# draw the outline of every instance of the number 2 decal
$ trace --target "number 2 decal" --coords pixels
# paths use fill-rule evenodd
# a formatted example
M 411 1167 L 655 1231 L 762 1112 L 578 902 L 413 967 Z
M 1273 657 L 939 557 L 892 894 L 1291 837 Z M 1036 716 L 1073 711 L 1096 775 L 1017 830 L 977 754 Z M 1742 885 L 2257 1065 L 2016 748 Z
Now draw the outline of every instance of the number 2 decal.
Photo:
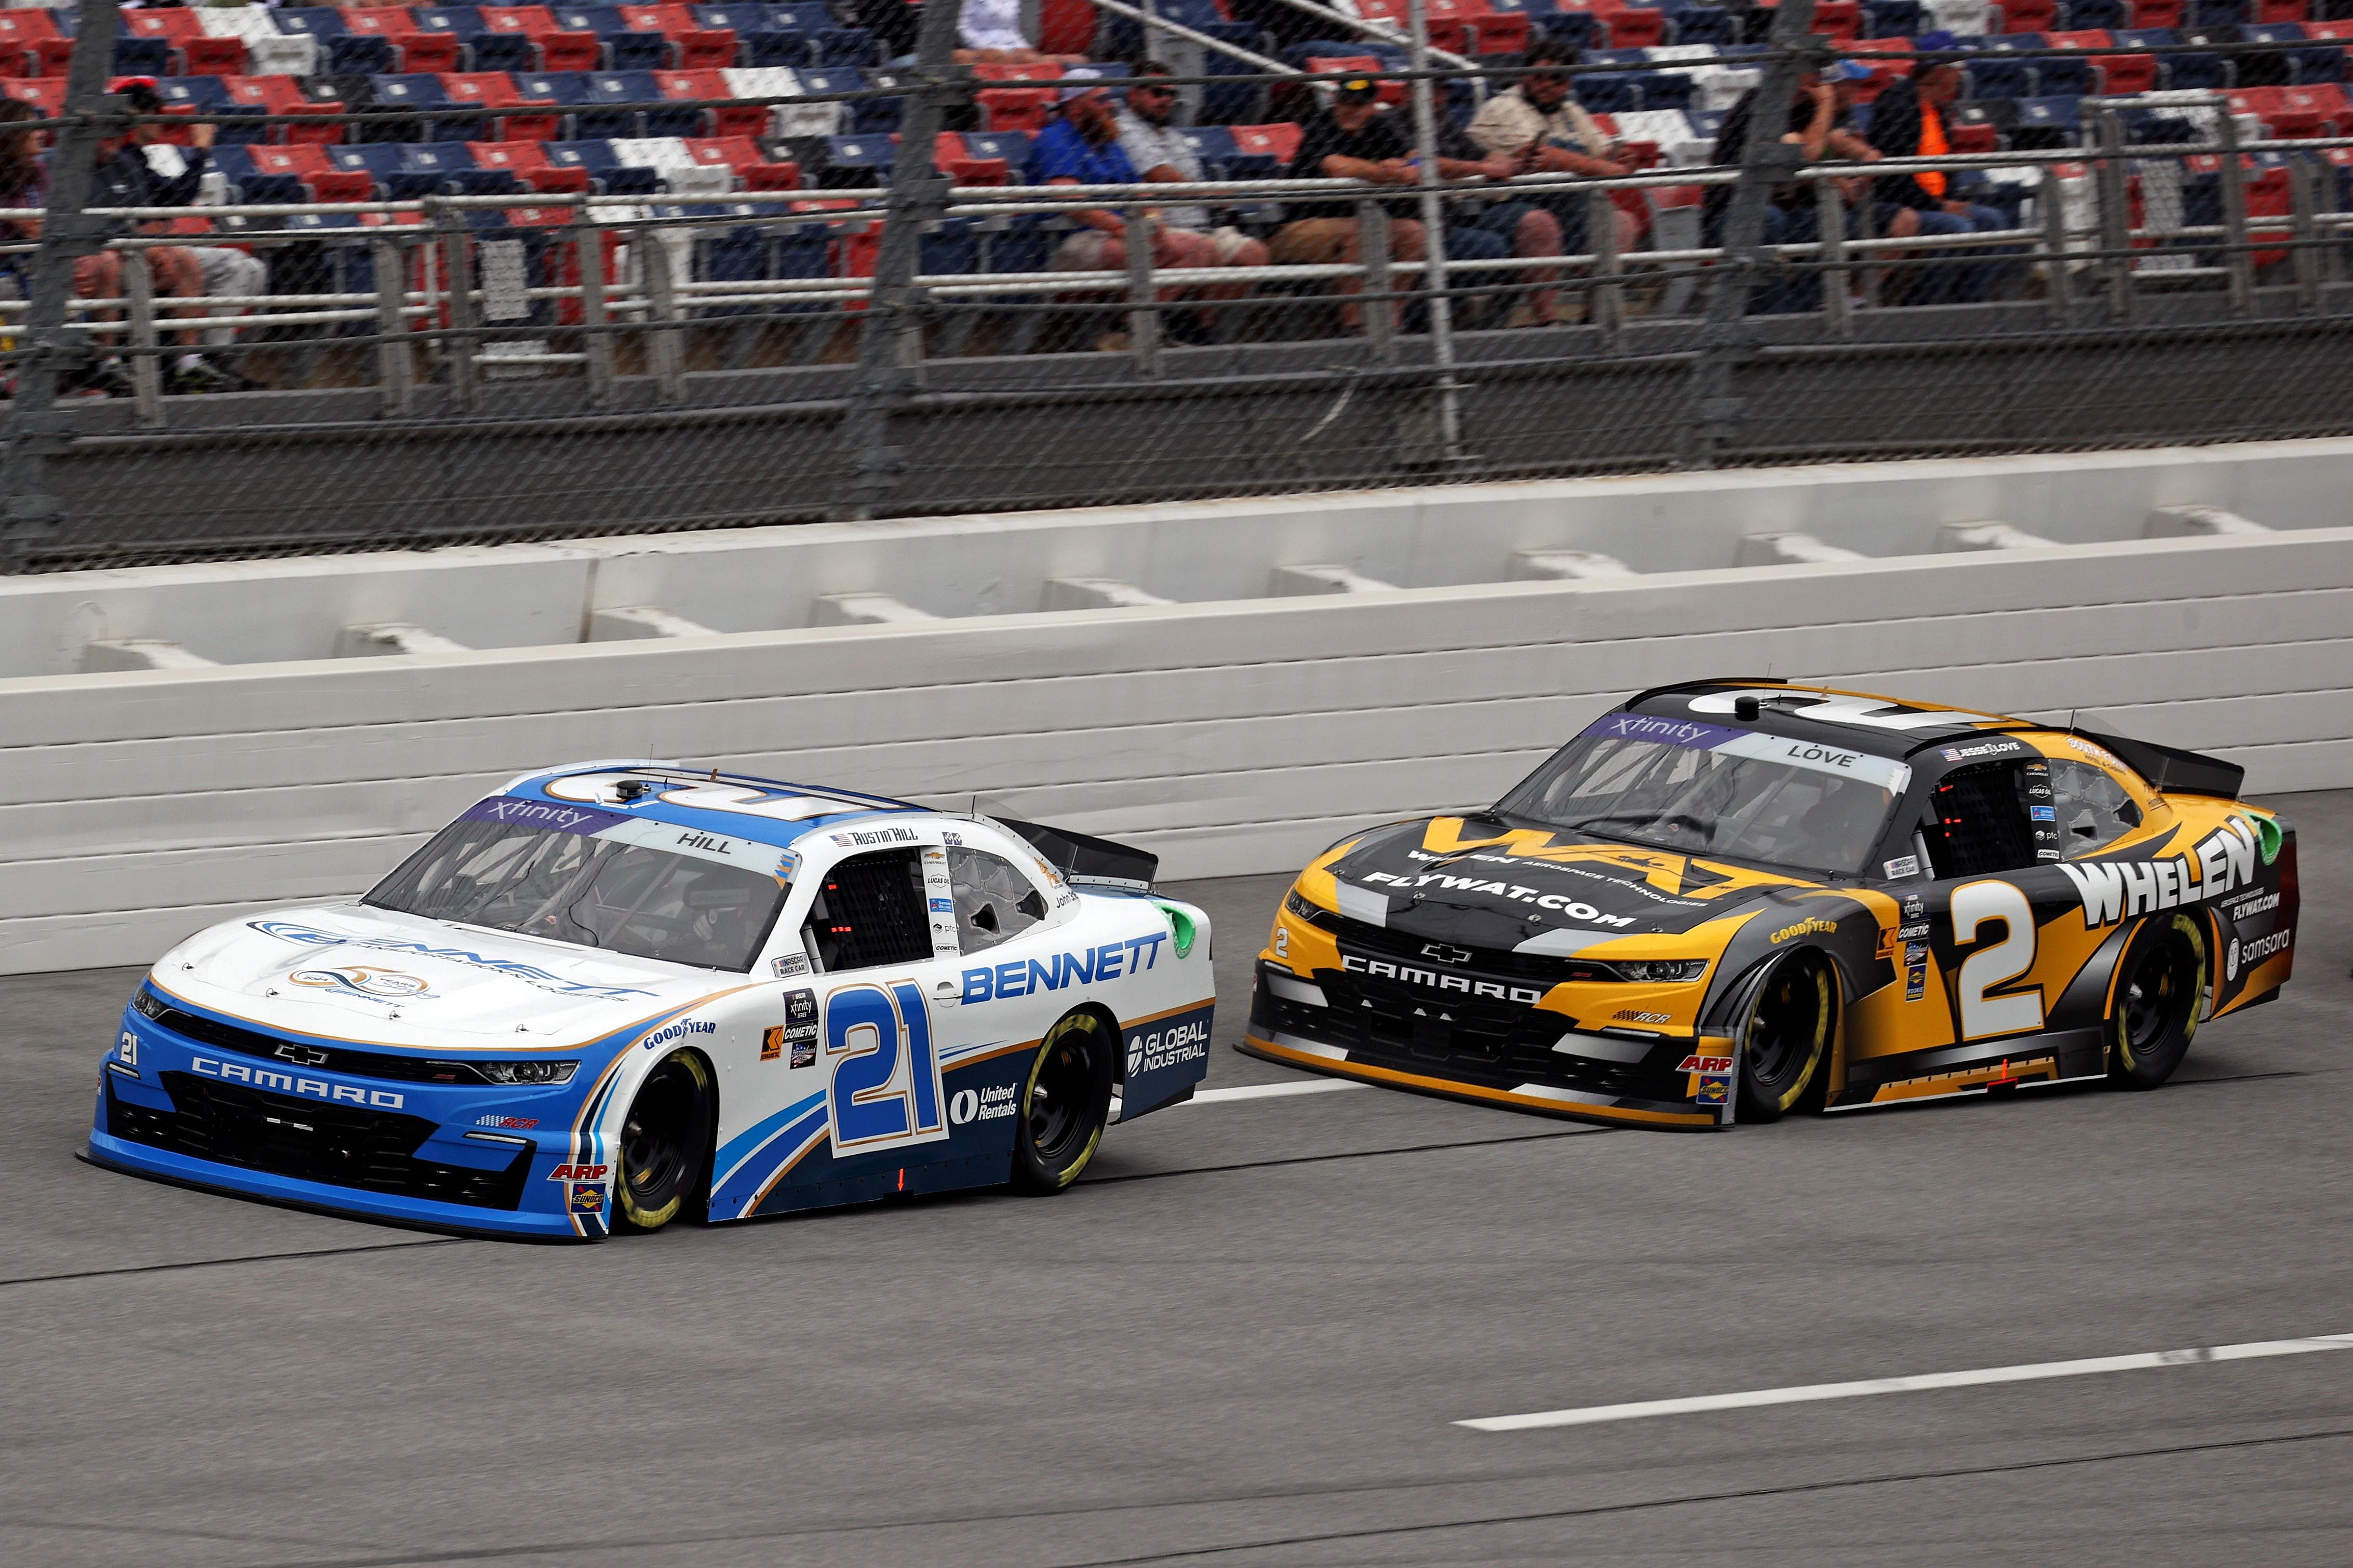
M 1961 1037 L 1968 1040 L 2041 1029 L 2044 1021 L 2042 989 L 1990 996 L 1987 992 L 2029 973 L 2034 963 L 2037 934 L 2031 906 L 2024 893 L 2011 883 L 1979 880 L 1954 889 L 1950 907 L 1955 947 L 1972 945 L 1982 924 L 1997 919 L 2007 923 L 2007 935 L 2000 942 L 1970 953 L 1960 968 L 1958 981 Z
M 924 1000 L 915 984 L 901 981 L 891 985 L 854 984 L 830 993 L 826 1005 L 826 1052 L 831 1073 L 828 1096 L 835 1153 L 861 1152 L 947 1138 L 948 1131 L 942 1115 L 942 1085 Z

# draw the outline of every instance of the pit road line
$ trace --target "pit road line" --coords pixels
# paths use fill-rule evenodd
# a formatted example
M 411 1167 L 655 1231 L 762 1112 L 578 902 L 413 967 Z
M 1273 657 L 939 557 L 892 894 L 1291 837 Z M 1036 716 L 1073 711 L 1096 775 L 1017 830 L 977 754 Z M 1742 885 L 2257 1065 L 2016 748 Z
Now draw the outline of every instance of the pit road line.
M 1557 1410 L 1457 1421 L 1453 1425 L 1484 1432 L 1505 1432 L 1610 1422 L 1648 1417 L 2028 1381 L 2353 1349 L 2353 1333 L 2349 1333 L 1924 1374 Z
M 1187 1104 L 1218 1103 L 1371 1088 L 1369 1084 L 1342 1079 L 1310 1079 L 1240 1086 L 1225 1089 L 1198 1090 Z

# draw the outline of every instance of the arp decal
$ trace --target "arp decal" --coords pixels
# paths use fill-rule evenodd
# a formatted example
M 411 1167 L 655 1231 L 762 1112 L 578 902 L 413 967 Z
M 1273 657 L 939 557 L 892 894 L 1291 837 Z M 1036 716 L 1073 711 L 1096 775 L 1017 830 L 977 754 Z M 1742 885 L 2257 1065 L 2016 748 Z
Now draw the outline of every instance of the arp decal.
M 565 1163 L 556 1165 L 549 1173 L 548 1180 L 569 1183 L 602 1183 L 608 1178 L 610 1168 L 607 1163 Z

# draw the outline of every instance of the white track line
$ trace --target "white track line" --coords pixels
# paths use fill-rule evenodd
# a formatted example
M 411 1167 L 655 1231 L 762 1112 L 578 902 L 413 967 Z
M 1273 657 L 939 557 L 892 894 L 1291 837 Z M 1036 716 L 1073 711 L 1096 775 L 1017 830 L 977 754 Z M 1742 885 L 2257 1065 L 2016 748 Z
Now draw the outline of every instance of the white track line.
M 1365 1083 L 1339 1079 L 1311 1079 L 1240 1086 L 1231 1088 L 1198 1090 L 1188 1103 L 1198 1104 L 1274 1098 L 1368 1088 Z
M 2326 1351 L 2353 1350 L 2353 1333 L 2124 1355 L 1595 1406 L 1458 1421 L 1454 1425 L 1491 1433 L 1609 1422 L 1646 1417 L 2102 1373 L 2142 1369 L 2290 1355 Z

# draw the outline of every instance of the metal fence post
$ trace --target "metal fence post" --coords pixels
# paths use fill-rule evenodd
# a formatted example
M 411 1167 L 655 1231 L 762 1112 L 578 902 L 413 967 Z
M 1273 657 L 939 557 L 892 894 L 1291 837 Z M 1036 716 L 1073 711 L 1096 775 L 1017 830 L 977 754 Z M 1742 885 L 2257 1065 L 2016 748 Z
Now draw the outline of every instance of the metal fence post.
M 586 206 L 576 207 L 571 229 L 580 279 L 584 362 L 588 402 L 594 408 L 608 406 L 612 399 L 614 353 L 607 301 L 602 229 L 594 224 Z
M 1623 289 L 1613 280 L 1622 275 L 1623 266 L 1617 241 L 1616 205 L 1607 191 L 1597 189 L 1586 192 L 1587 241 L 1596 258 L 1595 272 L 1598 280 L 1592 289 L 1588 315 L 1603 345 L 1617 347 L 1623 329 Z
M 380 413 L 386 418 L 406 417 L 411 412 L 414 376 L 413 353 L 405 310 L 406 289 L 406 254 L 398 238 L 389 235 L 378 235 L 371 244 L 376 294 L 376 332 L 381 341 L 377 348 Z
M 128 358 L 133 388 L 133 410 L 137 424 L 151 428 L 163 426 L 164 420 L 162 395 L 162 363 L 157 353 L 152 268 L 146 251 L 142 247 L 127 247 L 121 253 L 120 268 L 126 309 Z
M 1390 251 L 1388 214 L 1377 202 L 1361 199 L 1357 203 L 1360 241 L 1360 263 L 1364 277 L 1363 289 L 1369 294 L 1388 294 L 1394 289 Z M 1376 363 L 1389 363 L 1396 360 L 1394 301 L 1383 299 L 1361 305 L 1364 330 Z
M 1751 353 L 1756 333 L 1746 323 L 1749 297 L 1762 262 L 1761 243 L 1771 189 L 1799 163 L 1801 149 L 1781 141 L 1778 128 L 1788 125 L 1798 78 L 1826 43 L 1809 33 L 1814 0 L 1784 0 L 1775 8 L 1763 73 L 1754 98 L 1741 170 L 1724 219 L 1721 253 L 1713 284 L 1708 321 L 1693 364 L 1693 392 L 1687 462 L 1697 468 L 1711 468 L 1732 446 L 1744 414 L 1744 401 L 1735 394 L 1736 369 Z
M 2299 158 L 2289 165 L 2290 178 L 2293 251 L 2291 263 L 2298 310 L 2305 313 L 2317 313 L 2321 303 L 2321 260 L 2316 245 L 2317 230 L 2315 219 L 2318 195 L 2318 170 L 2308 161 Z
M 2218 110 L 2218 136 L 2221 163 L 2220 177 L 2230 305 L 2232 314 L 2244 315 L 2253 309 L 2254 260 L 2249 241 L 2247 194 L 2236 125 L 2227 103 Z
M 447 370 L 449 405 L 456 412 L 470 412 L 474 406 L 478 368 L 476 358 L 480 344 L 471 331 L 478 321 L 464 211 L 441 205 L 427 197 L 424 209 L 437 226 L 450 331 L 441 339 Z
M 107 25 L 79 28 L 70 59 L 62 127 L 50 157 L 46 211 L 21 341 L 27 350 L 8 411 L 5 456 L 0 456 L 0 492 L 5 492 L 5 512 L 0 516 L 0 571 L 23 571 L 37 547 L 55 537 L 64 515 L 62 502 L 50 489 L 46 459 L 62 453 L 70 443 L 65 411 L 57 406 L 56 395 L 67 373 L 86 363 L 90 353 L 88 330 L 66 325 L 76 261 L 102 248 L 104 225 L 84 213 L 100 136 L 120 128 L 121 100 L 105 97 L 115 37 L 111 14 Z
M 1423 249 L 1422 287 L 1427 300 L 1432 359 L 1436 369 L 1437 460 L 1445 465 L 1461 461 L 1460 388 L 1453 374 L 1455 357 L 1447 267 L 1445 203 L 1436 188 L 1440 180 L 1432 82 L 1424 73 L 1429 69 L 1428 0 L 1408 0 L 1409 68 L 1416 73 L 1409 89 L 1420 191 L 1419 205 Z
M 1820 275 L 1826 315 L 1833 336 L 1844 339 L 1854 335 L 1844 232 L 1844 200 L 1836 184 L 1827 178 L 1813 181 L 1820 234 L 1820 259 L 1824 265 Z
M 647 303 L 649 329 L 646 335 L 647 369 L 655 382 L 659 402 L 674 405 L 683 399 L 682 343 L 675 324 L 679 320 L 670 245 L 659 230 L 639 230 L 639 267 Z
M 923 234 L 944 212 L 951 182 L 935 172 L 934 144 L 948 106 L 963 100 L 969 89 L 970 71 L 953 63 L 962 0 L 931 0 L 922 8 L 913 89 L 904 104 L 899 154 L 892 172 L 874 271 L 860 331 L 858 375 L 844 415 L 843 437 L 857 463 L 851 496 L 840 514 L 849 520 L 868 520 L 885 512 L 904 468 L 903 455 L 892 441 L 892 416 L 911 397 L 919 382 L 920 369 L 906 363 L 901 339 L 909 328 L 920 332 L 923 302 L 913 280 L 918 274 Z
M 1153 237 L 1150 224 L 1143 206 L 1129 207 L 1124 214 L 1126 276 L 1130 308 L 1127 313 L 1131 349 L 1139 375 L 1158 378 L 1163 373 L 1161 313 L 1153 308 Z
M 2039 216 L 2049 257 L 2044 268 L 2046 301 L 2053 324 L 2063 327 L 2072 324 L 2073 306 L 2067 247 L 2068 234 L 2063 182 L 2055 164 L 2043 166 L 2037 195 Z
M 2134 280 L 2130 246 L 2129 209 L 2124 163 L 2122 125 L 2114 111 L 2103 107 L 2097 110 L 2099 153 L 2095 172 L 2098 208 L 2100 248 L 2108 254 L 2104 263 L 2106 314 L 2111 322 L 2128 322 L 2135 314 Z

